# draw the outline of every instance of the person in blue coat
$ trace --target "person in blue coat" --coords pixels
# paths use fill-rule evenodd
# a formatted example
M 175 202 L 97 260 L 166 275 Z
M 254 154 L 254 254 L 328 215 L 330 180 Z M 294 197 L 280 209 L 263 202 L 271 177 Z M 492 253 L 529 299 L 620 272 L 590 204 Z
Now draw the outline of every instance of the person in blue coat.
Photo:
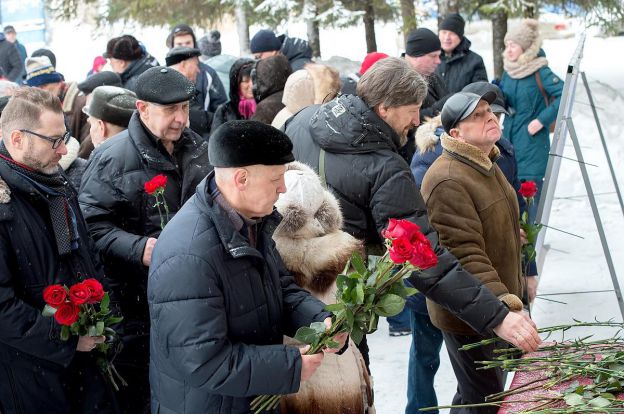
M 503 55 L 505 71 L 500 82 L 500 87 L 505 96 L 509 112 L 504 121 L 503 138 L 508 139 L 515 147 L 519 179 L 535 181 L 539 189 L 534 202 L 529 210 L 529 220 L 534 221 L 550 151 L 549 127 L 556 119 L 564 82 L 548 68 L 548 62 L 541 50 L 541 39 L 538 29 L 538 21 L 531 19 L 525 19 L 517 26 L 508 31 L 505 37 L 506 48 Z

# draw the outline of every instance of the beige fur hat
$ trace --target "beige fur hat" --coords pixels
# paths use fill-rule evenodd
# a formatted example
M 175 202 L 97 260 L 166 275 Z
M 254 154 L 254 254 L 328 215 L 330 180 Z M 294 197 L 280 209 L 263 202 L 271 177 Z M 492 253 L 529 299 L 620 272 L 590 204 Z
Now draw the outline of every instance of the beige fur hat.
M 509 39 L 522 47 L 523 51 L 526 51 L 533 44 L 537 41 L 539 41 L 539 22 L 534 19 L 525 19 L 520 23 L 509 29 L 504 39 L 506 43 Z

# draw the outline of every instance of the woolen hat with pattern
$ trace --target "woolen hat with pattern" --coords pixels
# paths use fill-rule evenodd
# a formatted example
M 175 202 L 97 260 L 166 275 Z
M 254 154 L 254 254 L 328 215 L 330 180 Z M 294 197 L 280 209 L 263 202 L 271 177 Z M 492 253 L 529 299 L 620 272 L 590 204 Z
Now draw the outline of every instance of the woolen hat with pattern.
M 102 71 L 94 74 L 88 77 L 83 81 L 77 84 L 78 89 L 84 94 L 87 95 L 93 92 L 94 89 L 100 86 L 108 85 L 121 87 L 122 85 L 121 79 L 120 75 L 114 72 L 110 71 Z
M 134 92 L 120 87 L 106 85 L 97 87 L 93 91 L 90 104 L 84 107 L 82 111 L 87 115 L 115 125 L 127 128 L 131 117 L 136 107 L 136 96 Z
M 60 73 L 56 72 L 54 67 L 51 63 L 49 58 L 45 56 L 41 56 L 37 57 L 33 57 L 27 58 L 25 62 L 27 75 L 26 78 L 26 84 L 32 87 L 36 87 L 52 83 L 62 82 L 64 78 Z
M 521 23 L 514 26 L 507 31 L 504 40 L 506 42 L 510 40 L 516 43 L 522 47 L 523 51 L 525 51 L 535 42 L 539 40 L 539 24 L 537 20 L 533 19 L 524 19 Z
M 196 92 L 195 85 L 183 75 L 176 70 L 160 66 L 156 66 L 149 69 L 142 73 L 137 79 L 137 84 L 135 91 L 138 99 L 144 101 L 162 105 L 169 105 L 181 102 L 188 101 L 195 96 Z
M 432 52 L 441 50 L 441 43 L 438 36 L 430 30 L 426 28 L 418 28 L 409 33 L 406 44 L 405 54 L 412 57 L 422 56 Z
M 442 22 L 439 27 L 440 30 L 447 30 L 452 32 L 456 34 L 461 38 L 463 37 L 464 33 L 465 25 L 465 21 L 462 16 L 457 13 L 453 13 L 446 16 Z
M 273 31 L 266 29 L 262 29 L 254 35 L 250 42 L 250 49 L 251 53 L 258 53 L 270 51 L 276 51 L 281 49 L 282 43 Z
M 271 126 L 258 121 L 240 120 L 226 122 L 217 128 L 211 135 L 208 149 L 210 165 L 227 168 L 255 165 L 282 165 L 294 161 L 294 157 L 292 153 L 293 145 L 286 134 Z

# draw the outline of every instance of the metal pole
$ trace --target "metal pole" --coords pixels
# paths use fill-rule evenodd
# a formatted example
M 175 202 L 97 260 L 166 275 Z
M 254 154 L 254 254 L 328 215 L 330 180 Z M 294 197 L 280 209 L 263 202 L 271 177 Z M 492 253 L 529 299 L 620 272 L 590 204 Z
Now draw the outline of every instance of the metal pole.
M 574 146 L 586 189 L 600 238 L 601 243 L 612 281 L 623 321 L 624 321 L 624 304 L 618 280 L 613 263 L 598 209 L 587 170 L 587 168 L 583 162 L 583 157 L 579 142 L 576 133 L 572 120 L 570 117 L 563 119 L 567 125 L 569 134 Z
M 621 208 L 623 216 L 624 214 L 624 204 L 617 180 L 611 160 L 601 125 L 589 86 L 586 76 L 585 72 L 581 72 L 582 79 L 584 84 L 597 127 L 598 131 L 601 141 L 607 160 L 610 171 L 618 198 Z

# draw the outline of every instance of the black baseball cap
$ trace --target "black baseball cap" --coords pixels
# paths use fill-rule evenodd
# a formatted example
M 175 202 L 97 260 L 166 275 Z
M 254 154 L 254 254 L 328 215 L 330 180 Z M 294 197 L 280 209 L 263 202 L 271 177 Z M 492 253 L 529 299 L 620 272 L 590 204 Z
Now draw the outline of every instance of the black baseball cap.
M 459 92 L 451 96 L 444 105 L 441 112 L 441 118 L 442 124 L 446 133 L 450 135 L 450 130 L 456 126 L 460 122 L 469 116 L 476 108 L 479 102 L 483 100 L 490 104 L 496 100 L 496 93 L 492 91 L 488 91 L 480 95 L 469 92 Z

